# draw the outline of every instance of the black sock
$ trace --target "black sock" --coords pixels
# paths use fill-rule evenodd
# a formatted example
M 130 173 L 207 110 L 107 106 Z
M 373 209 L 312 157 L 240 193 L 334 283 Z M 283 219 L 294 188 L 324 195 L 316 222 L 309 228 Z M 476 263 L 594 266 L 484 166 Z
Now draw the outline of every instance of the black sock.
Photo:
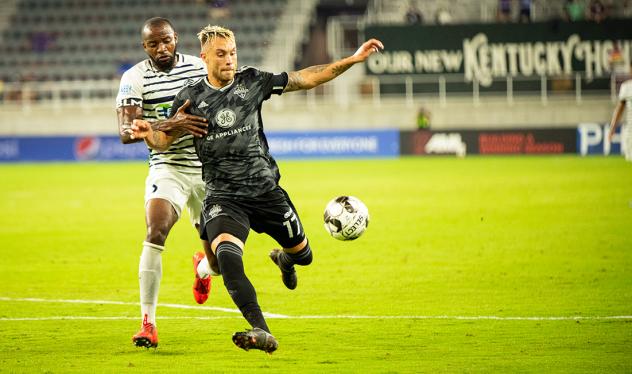
M 268 332 L 270 332 L 257 301 L 255 289 L 245 274 L 242 257 L 242 251 L 238 245 L 228 241 L 224 241 L 217 246 L 216 253 L 220 270 L 225 286 L 234 302 L 241 311 L 245 319 L 249 322 L 252 327 L 258 327 Z
M 255 302 L 251 302 L 244 305 L 240 307 L 240 310 L 245 319 L 249 322 L 252 327 L 258 327 L 264 330 L 270 334 L 270 331 L 264 318 L 260 307 L 256 301 Z
M 296 253 L 292 253 L 282 252 L 280 256 L 281 263 L 285 269 L 289 269 L 295 264 L 303 266 L 309 265 L 312 261 L 313 257 L 311 249 L 308 242 L 303 249 Z

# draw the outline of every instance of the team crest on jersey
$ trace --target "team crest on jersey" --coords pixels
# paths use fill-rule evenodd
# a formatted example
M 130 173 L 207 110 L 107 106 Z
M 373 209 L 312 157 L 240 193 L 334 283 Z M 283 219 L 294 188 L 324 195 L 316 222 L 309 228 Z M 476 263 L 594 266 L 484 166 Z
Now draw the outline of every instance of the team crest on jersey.
M 209 215 L 211 219 L 214 218 L 219 215 L 222 211 L 222 209 L 220 205 L 216 204 L 212 206 L 212 207 L 209 211 Z
M 243 99 L 244 99 L 247 94 L 250 91 L 242 84 L 238 84 L 233 92 L 236 95 Z
M 215 116 L 215 120 L 218 126 L 225 128 L 230 128 L 235 124 L 236 120 L 236 116 L 235 112 L 227 108 L 225 108 L 218 111 Z
M 124 94 L 130 94 L 132 90 L 132 86 L 128 84 L 123 84 L 125 85 L 121 85 L 119 90 L 120 94 L 126 95 Z

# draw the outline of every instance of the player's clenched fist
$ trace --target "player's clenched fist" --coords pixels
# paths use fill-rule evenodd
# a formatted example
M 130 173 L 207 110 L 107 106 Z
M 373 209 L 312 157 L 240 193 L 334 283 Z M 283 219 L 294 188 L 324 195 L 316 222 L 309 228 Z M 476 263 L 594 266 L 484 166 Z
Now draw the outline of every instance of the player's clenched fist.
M 130 137 L 133 139 L 144 139 L 148 137 L 152 129 L 149 121 L 138 119 L 134 119 L 132 124 L 130 128 L 131 132 Z

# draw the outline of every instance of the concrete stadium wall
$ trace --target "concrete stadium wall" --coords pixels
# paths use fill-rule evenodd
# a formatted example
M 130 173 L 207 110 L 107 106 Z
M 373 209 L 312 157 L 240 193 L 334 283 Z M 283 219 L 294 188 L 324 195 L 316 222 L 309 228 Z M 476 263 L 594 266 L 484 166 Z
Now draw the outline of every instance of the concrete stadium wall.
M 611 100 L 602 96 L 595 98 L 584 97 L 579 105 L 573 98 L 550 98 L 545 105 L 539 98 L 519 98 L 510 106 L 504 98 L 492 99 L 486 98 L 475 104 L 471 98 L 449 98 L 444 105 L 436 100 L 426 100 L 416 99 L 411 103 L 401 99 L 384 100 L 378 104 L 369 100 L 345 105 L 318 103 L 309 104 L 308 99 L 280 98 L 275 97 L 264 104 L 263 115 L 266 130 L 365 129 L 415 129 L 417 110 L 422 106 L 431 112 L 431 125 L 433 129 L 539 128 L 546 127 L 560 128 L 573 127 L 582 122 L 608 122 L 615 104 Z M 0 104 L 0 135 L 8 136 L 41 135 L 110 135 L 118 133 L 115 110 L 110 102 L 88 102 L 84 103 L 67 103 L 56 106 L 48 104 L 29 105 Z

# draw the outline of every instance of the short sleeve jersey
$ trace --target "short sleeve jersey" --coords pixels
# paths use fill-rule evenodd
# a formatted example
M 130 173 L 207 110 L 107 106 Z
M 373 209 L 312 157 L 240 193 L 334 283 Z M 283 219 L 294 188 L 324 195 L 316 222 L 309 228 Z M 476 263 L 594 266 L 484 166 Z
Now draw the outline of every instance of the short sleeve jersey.
M 236 72 L 233 82 L 219 89 L 212 86 L 206 78 L 183 88 L 174 101 L 173 111 L 178 109 L 188 98 L 191 102 L 189 113 L 204 117 L 209 121 L 207 136 L 195 139 L 195 148 L 202 163 L 203 175 L 208 195 L 220 197 L 255 197 L 272 190 L 277 186 L 280 176 L 276 162 L 270 154 L 263 126 L 261 112 L 262 103 L 274 93 L 281 95 L 289 79 L 286 73 L 276 75 L 250 67 L 244 67 Z
M 130 105 L 143 107 L 143 119 L 151 121 L 165 119 L 170 115 L 171 106 L 176 94 L 180 91 L 185 84 L 200 79 L 206 75 L 206 66 L 200 58 L 178 53 L 176 66 L 168 72 L 164 72 L 155 68 L 149 59 L 140 62 L 125 72 L 121 79 L 119 91 L 116 100 L 117 108 Z M 149 160 L 150 168 L 157 169 L 174 168 L 181 172 L 194 173 L 200 173 L 201 164 L 195 153 L 193 142 L 193 136 L 189 134 L 184 134 L 172 144 L 168 150 L 161 152 L 150 149 L 150 156 Z
M 619 96 L 619 101 L 625 101 L 626 109 L 626 118 L 625 122 L 628 126 L 632 126 L 632 78 L 622 83 L 620 87 Z

